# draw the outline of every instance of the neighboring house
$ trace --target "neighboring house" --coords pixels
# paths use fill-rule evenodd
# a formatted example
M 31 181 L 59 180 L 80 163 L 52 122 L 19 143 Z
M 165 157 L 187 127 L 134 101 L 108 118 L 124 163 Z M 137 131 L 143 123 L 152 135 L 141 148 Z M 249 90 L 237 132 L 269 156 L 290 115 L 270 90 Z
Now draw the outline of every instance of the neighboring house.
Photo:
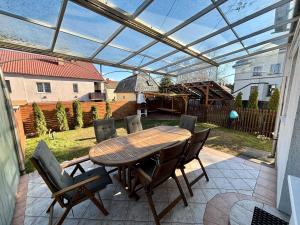
M 281 82 L 282 82 L 284 61 L 286 53 L 286 49 L 281 49 L 275 52 L 277 53 L 271 52 L 254 56 L 249 58 L 237 61 L 233 66 L 235 70 L 234 91 L 235 95 L 240 92 L 244 93 L 243 94 L 242 100 L 249 100 L 250 93 L 255 90 L 257 90 L 259 94 L 259 101 L 268 101 L 271 95 L 274 88 L 280 88 Z
M 104 84 L 105 88 L 105 92 L 106 100 L 109 101 L 115 101 L 116 99 L 116 95 L 115 90 L 118 84 L 118 82 L 117 81 L 113 81 L 108 79 L 107 78 Z
M 75 61 L 66 61 L 62 59 L 20 52 L 12 51 L 0 50 L 0 65 L 4 73 L 5 81 L 14 105 L 24 104 L 34 102 L 73 101 L 71 100 L 78 99 L 81 101 L 96 101 L 105 99 L 104 90 L 104 80 L 100 73 L 96 69 L 93 64 L 85 62 Z
M 120 81 L 117 86 L 115 91 L 116 95 L 116 100 L 120 100 L 135 101 L 137 100 L 137 95 L 138 93 L 149 92 L 159 92 L 159 85 L 155 82 L 151 76 L 141 72 L 142 73 L 136 74 L 135 74 Z

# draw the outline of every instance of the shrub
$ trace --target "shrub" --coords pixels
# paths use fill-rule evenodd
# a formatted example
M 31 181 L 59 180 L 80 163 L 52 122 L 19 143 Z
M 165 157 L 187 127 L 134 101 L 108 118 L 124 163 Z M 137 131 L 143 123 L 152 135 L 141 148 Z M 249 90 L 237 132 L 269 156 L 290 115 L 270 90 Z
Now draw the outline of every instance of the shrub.
M 160 88 L 159 86 L 160 92 L 167 92 L 167 88 L 171 86 L 173 83 L 170 77 L 166 76 L 165 76 L 161 79 L 160 84 Z
M 61 131 L 65 131 L 69 130 L 68 120 L 67 119 L 67 115 L 65 109 L 65 108 L 61 102 L 57 102 L 56 107 L 56 115 L 58 122 L 59 130 Z
M 92 120 L 96 120 L 99 119 L 98 110 L 96 106 L 92 106 L 91 108 Z
M 73 100 L 73 105 L 74 121 L 74 125 L 75 129 L 78 129 L 83 127 L 83 115 L 81 105 L 79 100 L 75 100 L 74 102 Z
M 280 96 L 279 90 L 280 89 L 276 88 L 274 89 L 269 101 L 269 109 L 272 110 L 277 110 L 278 108 Z
M 47 126 L 44 114 L 43 113 L 39 106 L 35 103 L 32 104 L 34 115 L 34 122 L 35 128 L 39 136 L 45 135 L 47 132 Z
M 258 109 L 258 91 L 254 90 L 256 91 L 252 91 L 250 95 L 248 104 L 248 108 L 254 109 Z
M 236 108 L 242 108 L 242 92 L 239 92 L 235 99 L 234 106 Z
M 105 119 L 108 119 L 112 117 L 111 108 L 109 102 L 106 102 L 106 108 Z

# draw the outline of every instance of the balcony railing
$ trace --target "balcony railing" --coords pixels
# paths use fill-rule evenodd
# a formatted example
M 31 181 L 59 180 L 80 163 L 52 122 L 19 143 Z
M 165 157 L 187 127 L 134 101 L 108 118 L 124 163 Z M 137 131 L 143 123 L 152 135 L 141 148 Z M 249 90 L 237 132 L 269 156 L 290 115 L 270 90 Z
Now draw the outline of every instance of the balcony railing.
M 92 92 L 90 93 L 89 94 L 89 99 L 92 100 L 105 100 L 105 94 L 100 92 Z

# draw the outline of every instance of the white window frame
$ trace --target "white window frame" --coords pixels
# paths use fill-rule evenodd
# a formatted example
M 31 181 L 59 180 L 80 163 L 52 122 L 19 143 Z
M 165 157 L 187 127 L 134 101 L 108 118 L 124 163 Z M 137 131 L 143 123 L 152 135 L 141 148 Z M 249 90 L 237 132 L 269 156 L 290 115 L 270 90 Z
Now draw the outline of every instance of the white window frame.
M 51 93 L 52 92 L 51 87 L 51 83 L 49 82 L 36 82 L 37 92 L 38 93 Z M 46 91 L 45 84 L 49 84 L 50 90 L 51 91 Z M 38 86 L 38 84 L 42 84 L 42 87 L 43 91 L 39 91 Z
M 79 87 L 78 83 L 73 83 L 72 85 L 73 89 L 73 93 L 79 93 Z M 75 88 L 75 84 L 77 88 L 77 91 L 75 91 L 74 86 Z
M 262 71 L 263 67 L 261 66 L 256 66 L 254 67 L 253 68 L 253 76 L 262 76 Z
M 274 63 L 276 64 L 271 64 L 270 69 L 270 74 L 279 74 L 280 73 L 281 65 L 280 63 Z

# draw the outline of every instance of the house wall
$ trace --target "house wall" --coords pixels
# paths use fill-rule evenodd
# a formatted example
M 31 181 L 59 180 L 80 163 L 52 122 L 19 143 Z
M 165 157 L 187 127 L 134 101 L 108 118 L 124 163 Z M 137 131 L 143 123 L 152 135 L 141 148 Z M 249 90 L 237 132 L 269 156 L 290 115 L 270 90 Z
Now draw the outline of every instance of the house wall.
M 137 99 L 136 93 L 116 93 L 116 97 L 117 101 L 136 101 Z
M 251 86 L 258 86 L 259 98 L 260 101 L 269 101 L 269 97 L 267 95 L 268 85 L 273 85 L 275 84 L 277 88 L 280 88 L 281 83 L 282 79 L 285 55 L 286 51 L 281 49 L 278 54 L 268 53 L 251 58 L 242 63 L 238 66 L 234 66 L 235 71 L 234 91 L 236 96 L 238 92 L 243 92 L 243 100 L 249 100 Z M 276 74 L 271 74 L 270 71 L 271 65 L 276 63 L 280 63 L 280 73 Z M 262 76 L 253 76 L 253 68 L 257 66 L 262 66 Z M 252 83 L 261 83 L 266 82 L 267 84 L 253 84 L 246 87 L 245 86 Z M 242 88 L 243 90 L 237 91 Z
M 7 225 L 11 224 L 15 206 L 16 198 L 17 187 L 19 182 L 19 170 L 17 157 L 16 152 L 16 137 L 14 134 L 14 127 L 8 103 L 7 95 L 5 95 L 4 88 L 2 81 L 3 76 L 0 68 L 0 225 Z
M 287 179 L 288 174 L 300 177 L 300 104 L 300 77 L 298 73 L 300 70 L 300 57 L 298 49 L 300 45 L 299 24 L 298 24 L 292 44 L 288 52 L 284 74 L 286 78 L 284 81 L 281 91 L 281 100 L 283 103 L 280 109 L 280 115 L 278 123 L 279 125 L 279 133 L 277 147 L 277 154 L 276 158 L 278 171 L 277 178 L 277 207 L 284 212 L 290 214 L 291 211 Z
M 106 100 L 109 101 L 116 100 L 117 98 L 115 91 L 114 93 L 115 89 L 110 89 L 106 88 L 105 91 L 106 96 Z
M 92 80 L 73 79 L 65 78 L 61 78 L 38 76 L 32 76 L 12 74 L 5 74 L 5 80 L 10 80 L 10 83 L 12 91 L 10 94 L 12 101 L 25 101 L 29 103 L 33 102 L 66 101 L 71 101 L 78 98 L 82 101 L 88 101 L 89 99 L 88 93 L 94 92 L 94 81 Z M 38 82 L 50 82 L 51 88 L 51 93 L 38 93 L 36 83 Z M 73 83 L 78 83 L 78 93 L 73 92 Z M 104 87 L 105 86 L 101 85 L 101 91 L 104 92 Z

